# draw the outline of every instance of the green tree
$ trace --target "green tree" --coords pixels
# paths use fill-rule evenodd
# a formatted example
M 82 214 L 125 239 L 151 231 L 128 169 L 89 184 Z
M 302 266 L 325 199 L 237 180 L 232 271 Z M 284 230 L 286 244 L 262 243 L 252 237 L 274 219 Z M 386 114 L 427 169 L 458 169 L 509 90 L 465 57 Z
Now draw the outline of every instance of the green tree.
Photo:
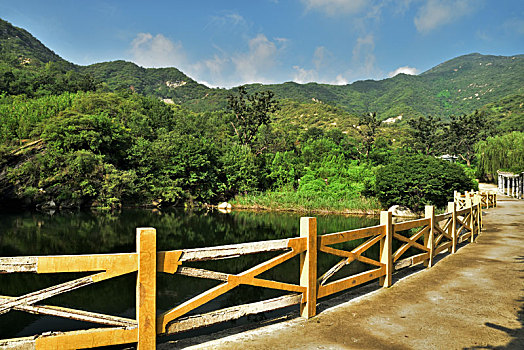
M 376 195 L 384 206 L 389 207 L 396 204 L 406 206 L 418 212 L 422 210 L 425 205 L 434 205 L 442 208 L 453 196 L 455 190 L 460 192 L 477 188 L 477 184 L 467 176 L 463 169 L 457 164 L 452 163 L 430 156 L 416 155 L 414 156 L 403 156 L 377 170 L 375 189 Z
M 367 113 L 359 117 L 358 124 L 354 127 L 355 129 L 361 137 L 361 143 L 358 151 L 361 157 L 360 156 L 361 161 L 363 158 L 368 159 L 371 151 L 372 151 L 379 129 L 383 121 L 378 120 L 375 113 Z
M 236 95 L 229 95 L 228 100 L 228 108 L 234 113 L 235 120 L 230 122 L 241 144 L 251 147 L 257 135 L 258 130 L 263 125 L 268 125 L 271 120 L 270 114 L 275 112 L 279 109 L 277 101 L 274 99 L 274 95 L 272 91 L 257 92 L 251 95 L 249 95 L 243 86 L 240 86 Z
M 479 172 L 482 174 L 489 175 L 495 179 L 497 170 L 503 170 L 515 172 L 519 172 L 524 171 L 524 132 L 515 132 L 517 131 L 510 133 L 493 137 L 488 137 L 486 140 L 478 142 L 475 146 L 476 154 L 479 160 Z
M 426 117 L 420 117 L 415 119 L 411 119 L 407 122 L 411 128 L 410 132 L 412 139 L 413 149 L 418 152 L 427 155 L 433 155 L 440 152 L 442 148 L 442 139 L 444 134 L 440 118 L 435 118 L 431 116 Z
M 489 136 L 492 132 L 492 126 L 485 117 L 483 113 L 476 111 L 473 114 L 457 116 L 452 116 L 445 132 L 446 134 L 446 149 L 451 154 L 457 156 L 467 163 L 471 167 L 471 163 L 475 156 L 475 144 Z

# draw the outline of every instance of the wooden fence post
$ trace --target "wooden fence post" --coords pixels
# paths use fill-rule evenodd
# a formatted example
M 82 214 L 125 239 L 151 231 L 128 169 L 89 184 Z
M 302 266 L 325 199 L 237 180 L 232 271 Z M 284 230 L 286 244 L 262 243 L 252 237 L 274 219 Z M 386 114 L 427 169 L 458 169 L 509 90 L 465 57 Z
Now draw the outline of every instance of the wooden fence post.
M 138 350 L 152 350 L 156 348 L 156 252 L 156 230 L 153 228 L 137 228 L 138 271 L 136 289 L 136 316 L 138 324 Z
M 480 197 L 478 200 L 478 234 L 480 235 L 482 231 L 483 222 L 482 213 L 482 202 Z
M 429 250 L 429 259 L 424 262 L 424 266 L 429 267 L 433 266 L 434 244 L 434 229 L 435 219 L 434 210 L 434 206 L 425 206 L 425 218 L 430 218 L 429 228 L 429 232 L 424 235 L 424 244 Z
M 477 208 L 478 226 L 478 234 L 482 233 L 481 232 L 482 226 L 483 225 L 482 220 L 482 199 L 481 195 L 478 195 L 477 198 Z
M 452 254 L 456 252 L 457 242 L 457 228 L 456 223 L 457 219 L 456 210 L 456 206 L 455 202 L 449 202 L 447 211 L 452 214 L 452 220 L 449 226 L 448 235 L 449 233 L 452 238 L 452 243 L 451 252 Z
M 392 212 L 388 211 L 381 211 L 380 216 L 380 225 L 385 225 L 385 236 L 380 241 L 380 262 L 384 264 L 386 269 L 386 274 L 379 278 L 379 284 L 383 287 L 390 287 L 392 284 L 392 273 L 393 269 L 392 252 L 393 229 L 392 222 Z
M 300 237 L 307 237 L 307 250 L 300 254 L 300 285 L 307 288 L 305 299 L 303 297 L 300 307 L 300 311 L 301 317 L 310 318 L 316 315 L 317 283 L 317 222 L 315 217 L 301 217 L 300 222 Z
M 470 242 L 474 242 L 474 227 L 475 221 L 473 213 L 473 206 L 472 199 L 468 196 L 466 199 L 466 208 L 469 208 L 470 210 L 470 214 L 469 218 L 468 225 L 471 229 L 471 231 Z

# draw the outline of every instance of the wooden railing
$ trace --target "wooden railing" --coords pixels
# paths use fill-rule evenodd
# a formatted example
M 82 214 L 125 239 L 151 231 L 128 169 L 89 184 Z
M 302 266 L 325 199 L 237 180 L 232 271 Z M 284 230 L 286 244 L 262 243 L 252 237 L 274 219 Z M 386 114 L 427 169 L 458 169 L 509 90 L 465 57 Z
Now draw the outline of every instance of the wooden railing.
M 459 209 L 461 209 L 467 206 L 466 200 L 472 199 L 474 195 L 480 196 L 482 208 L 486 209 L 496 207 L 497 193 L 496 191 L 476 191 L 466 192 L 462 194 L 456 191 L 454 193 L 454 200 L 457 205 Z
M 481 232 L 482 204 L 488 207 L 496 205 L 496 193 L 475 193 L 462 196 L 455 194 L 455 201 L 449 203 L 446 214 L 435 215 L 434 207 L 427 205 L 424 218 L 393 224 L 391 212 L 381 212 L 380 225 L 317 236 L 316 217 L 302 217 L 300 223 L 300 237 L 222 246 L 156 252 L 156 231 L 152 228 L 137 228 L 137 253 L 66 256 L 0 257 L 0 273 L 30 272 L 37 273 L 97 272 L 91 275 L 18 297 L 0 296 L 0 314 L 13 310 L 68 318 L 102 324 L 105 328 L 63 332 L 51 332 L 31 337 L 0 340 L 0 348 L 71 349 L 87 348 L 137 342 L 139 349 L 154 349 L 157 335 L 177 333 L 243 317 L 249 315 L 299 304 L 301 316 L 307 318 L 315 316 L 317 299 L 378 279 L 381 286 L 391 287 L 393 271 L 422 263 L 428 267 L 432 266 L 436 255 L 443 252 L 456 252 L 457 245 L 465 241 L 473 241 Z M 46 299 L 75 289 L 137 271 L 136 296 L 136 319 L 131 319 L 48 305 L 35 305 Z M 220 284 L 161 314 L 156 315 L 156 272 L 183 275 L 220 281 Z M 290 292 L 280 297 L 189 316 L 191 311 L 240 285 L 262 287 Z M 231 274 L 184 266 L 191 262 L 230 259 L 246 255 L 281 251 L 281 253 L 241 273 Z M 299 284 L 294 284 L 260 278 L 260 274 L 296 257 L 300 259 Z M 338 256 L 342 259 L 317 278 L 317 252 Z M 331 280 L 338 271 L 355 261 L 368 265 L 371 269 L 332 281 Z M 340 243 L 356 241 L 357 246 L 349 251 L 340 248 Z M 378 257 L 364 254 L 375 245 L 379 246 Z

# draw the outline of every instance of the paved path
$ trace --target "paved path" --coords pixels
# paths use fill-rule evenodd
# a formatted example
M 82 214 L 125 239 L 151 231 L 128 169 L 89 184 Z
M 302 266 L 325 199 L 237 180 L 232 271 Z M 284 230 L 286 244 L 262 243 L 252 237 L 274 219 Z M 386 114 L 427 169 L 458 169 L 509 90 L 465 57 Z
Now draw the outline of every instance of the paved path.
M 298 318 L 231 335 L 231 331 L 215 335 L 165 344 L 158 347 L 168 349 L 189 347 L 203 349 L 433 349 L 524 349 L 524 202 L 499 197 L 499 207 L 485 211 L 483 232 L 476 243 L 464 245 L 456 254 L 446 256 L 429 269 L 423 269 L 399 280 L 389 289 L 378 289 L 374 286 L 367 286 L 364 295 L 348 294 L 344 303 L 322 310 L 317 317 L 307 320 Z

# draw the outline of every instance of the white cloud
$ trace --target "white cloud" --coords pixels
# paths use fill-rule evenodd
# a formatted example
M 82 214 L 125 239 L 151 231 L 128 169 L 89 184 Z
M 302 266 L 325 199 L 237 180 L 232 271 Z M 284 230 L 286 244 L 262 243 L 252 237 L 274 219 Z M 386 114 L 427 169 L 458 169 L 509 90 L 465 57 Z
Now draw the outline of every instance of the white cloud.
M 329 83 L 329 84 L 336 85 L 345 85 L 349 83 L 349 81 L 340 74 L 338 75 L 337 75 L 334 81 L 330 82 Z
M 409 75 L 414 75 L 418 74 L 418 70 L 415 68 L 407 66 L 402 66 L 393 71 L 388 73 L 388 77 L 393 77 L 401 73 Z
M 367 7 L 373 1 L 367 0 L 301 0 L 305 5 L 307 10 L 319 10 L 330 16 L 350 14 L 354 14 L 358 13 Z
M 197 80 L 204 81 L 207 86 L 233 86 L 254 82 L 267 83 L 274 82 L 270 79 L 275 77 L 274 70 L 279 64 L 279 56 L 285 49 L 289 41 L 285 38 L 276 38 L 269 40 L 263 33 L 251 38 L 247 42 L 247 50 L 235 53 L 226 52 L 215 46 L 217 52 L 210 57 L 199 60 L 190 60 L 181 42 L 173 41 L 161 34 L 154 35 L 150 33 L 138 33 L 131 43 L 129 52 L 131 60 L 142 67 L 175 67 Z
M 452 22 L 475 11 L 480 5 L 480 0 L 428 0 L 419 10 L 414 20 L 414 23 L 418 31 L 422 33 L 427 33 L 439 27 Z
M 315 50 L 313 58 L 313 62 L 317 70 L 322 66 L 324 65 L 326 58 L 326 57 L 329 53 L 327 49 L 323 46 L 318 46 Z
M 353 62 L 359 72 L 369 76 L 370 74 L 374 73 L 376 69 L 375 64 L 376 58 L 374 52 L 375 45 L 374 38 L 373 34 L 368 34 L 364 36 L 357 38 L 357 42 L 353 49 Z
M 138 65 L 146 67 L 162 67 L 173 66 L 180 67 L 186 60 L 186 55 L 180 42 L 174 42 L 161 34 L 154 36 L 149 33 L 138 33 L 131 43 L 131 50 L 132 60 Z
M 318 75 L 316 70 L 310 69 L 312 70 L 307 70 L 298 66 L 293 66 L 295 73 L 293 77 L 293 81 L 300 84 L 317 81 L 318 79 Z
M 226 66 L 230 61 L 228 58 L 222 57 L 219 56 L 215 54 L 213 58 L 204 61 L 204 66 L 208 69 L 212 76 L 217 76 L 221 75 L 223 71 Z
M 220 16 L 213 16 L 211 17 L 211 21 L 207 24 L 205 28 L 206 28 L 211 25 L 212 26 L 228 26 L 247 25 L 247 23 L 243 16 L 235 12 L 230 12 Z
M 415 0 L 397 0 L 394 4 L 394 8 L 393 13 L 397 15 L 404 15 L 408 10 L 413 2 L 417 1 Z
M 232 61 L 235 67 L 236 72 L 243 82 L 247 83 L 252 82 L 266 82 L 268 77 L 263 74 L 270 71 L 277 63 L 277 57 L 279 50 L 275 42 L 268 40 L 266 36 L 262 34 L 258 34 L 257 36 L 249 40 L 248 44 L 249 48 L 248 52 L 239 54 L 231 58 Z M 281 44 L 283 42 L 281 38 L 277 42 Z

